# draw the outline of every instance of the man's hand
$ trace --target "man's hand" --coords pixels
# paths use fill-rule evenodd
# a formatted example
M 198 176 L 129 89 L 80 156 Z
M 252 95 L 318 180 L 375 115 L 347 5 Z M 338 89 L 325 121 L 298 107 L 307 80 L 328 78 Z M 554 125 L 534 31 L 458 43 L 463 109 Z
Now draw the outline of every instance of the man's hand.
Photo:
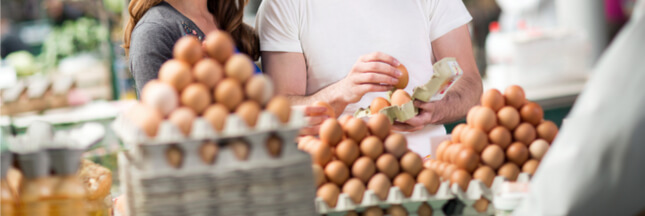
M 392 89 L 392 86 L 399 82 L 398 78 L 402 75 L 402 72 L 395 68 L 400 64 L 398 60 L 386 54 L 379 52 L 375 52 L 360 57 L 356 62 L 347 76 L 343 79 L 332 85 L 338 97 L 341 98 L 347 104 L 358 102 L 367 92 L 383 92 Z
M 293 109 L 302 110 L 307 119 L 308 125 L 304 127 L 299 131 L 301 136 L 311 135 L 315 136 L 318 135 L 320 126 L 329 116 L 325 115 L 327 111 L 327 107 L 313 106 L 294 106 Z

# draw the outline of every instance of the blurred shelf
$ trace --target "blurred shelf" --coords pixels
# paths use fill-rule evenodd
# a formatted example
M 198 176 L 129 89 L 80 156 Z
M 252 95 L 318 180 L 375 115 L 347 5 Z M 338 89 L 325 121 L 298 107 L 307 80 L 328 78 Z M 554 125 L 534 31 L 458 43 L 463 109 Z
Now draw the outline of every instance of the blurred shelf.
M 25 128 L 33 122 L 36 121 L 44 121 L 56 125 L 74 124 L 93 121 L 108 120 L 114 119 L 118 114 L 135 103 L 135 100 L 123 100 L 121 101 L 95 101 L 79 106 L 55 109 L 47 110 L 41 114 L 36 112 L 24 113 L 10 117 L 8 116 L 0 116 L 0 126 L 5 127 L 13 123 L 16 128 Z

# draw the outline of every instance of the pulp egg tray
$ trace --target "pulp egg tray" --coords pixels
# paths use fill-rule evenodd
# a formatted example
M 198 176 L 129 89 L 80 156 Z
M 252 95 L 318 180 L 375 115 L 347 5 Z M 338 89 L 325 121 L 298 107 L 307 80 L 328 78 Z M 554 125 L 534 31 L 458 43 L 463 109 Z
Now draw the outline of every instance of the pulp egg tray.
M 379 113 L 386 115 L 389 119 L 391 123 L 395 121 L 402 121 L 400 122 L 406 121 L 412 118 L 418 114 L 418 108 L 414 107 L 413 100 L 412 100 L 400 106 L 393 105 L 382 108 Z M 354 113 L 354 117 L 359 118 L 368 117 L 372 114 L 369 106 L 366 108 L 360 108 Z M 388 91 L 386 99 L 391 103 L 391 97 L 393 90 Z
M 411 197 L 405 197 L 405 196 L 398 187 L 390 187 L 386 200 L 382 200 L 371 190 L 366 190 L 363 196 L 361 203 L 354 203 L 352 199 L 344 192 L 339 195 L 337 203 L 335 207 L 330 207 L 322 198 L 318 197 L 315 199 L 316 209 L 319 214 L 325 214 L 331 216 L 341 216 L 352 210 L 359 212 L 363 211 L 369 207 L 378 206 L 385 209 L 391 205 L 402 205 L 411 215 L 415 215 L 422 203 L 425 202 L 429 204 L 433 210 L 434 215 L 443 215 L 442 210 L 441 210 L 445 203 L 454 198 L 454 196 L 451 192 L 449 186 L 449 182 L 445 181 L 440 184 L 436 194 L 432 195 L 428 193 L 424 185 L 420 183 L 415 184 Z
M 465 206 L 463 210 L 463 215 L 493 215 L 495 211 L 493 204 L 494 193 L 499 190 L 501 186 L 504 182 L 505 178 L 501 176 L 496 176 L 490 188 L 487 187 L 484 183 L 479 180 L 475 179 L 470 182 L 468 187 L 466 191 L 463 191 L 459 186 L 455 184 L 450 187 L 451 192 L 455 195 L 457 199 L 464 203 Z M 481 198 L 484 198 L 490 201 L 488 208 L 485 212 L 481 213 L 477 212 L 472 205 Z M 520 173 L 517 178 L 516 182 L 529 182 L 531 176 L 527 173 Z

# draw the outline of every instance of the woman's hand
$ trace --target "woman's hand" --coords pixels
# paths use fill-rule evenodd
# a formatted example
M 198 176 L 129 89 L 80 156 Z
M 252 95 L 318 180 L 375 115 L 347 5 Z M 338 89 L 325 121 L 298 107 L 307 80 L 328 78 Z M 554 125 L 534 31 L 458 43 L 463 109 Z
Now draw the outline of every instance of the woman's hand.
M 300 130 L 300 136 L 305 136 L 310 135 L 314 136 L 318 134 L 320 126 L 323 122 L 325 120 L 331 116 L 326 116 L 327 109 L 326 107 L 316 106 L 294 106 L 293 109 L 297 109 L 302 110 L 305 115 L 308 124 Z
M 336 92 L 337 96 L 343 100 L 347 104 L 358 102 L 367 92 L 381 92 L 391 90 L 393 85 L 399 82 L 398 77 L 402 76 L 402 72 L 395 68 L 400 64 L 398 60 L 386 54 L 379 52 L 374 52 L 360 57 L 356 62 L 347 76 L 341 80 L 332 85 L 332 89 Z

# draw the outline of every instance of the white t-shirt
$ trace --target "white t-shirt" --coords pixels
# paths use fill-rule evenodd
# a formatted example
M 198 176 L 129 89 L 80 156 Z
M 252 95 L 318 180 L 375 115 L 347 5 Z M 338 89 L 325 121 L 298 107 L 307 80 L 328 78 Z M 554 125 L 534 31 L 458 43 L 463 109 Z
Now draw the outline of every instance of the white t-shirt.
M 257 15 L 256 24 L 260 37 L 261 51 L 291 52 L 304 53 L 307 67 L 307 95 L 313 94 L 321 89 L 346 77 L 352 67 L 360 56 L 378 51 L 391 55 L 405 65 L 409 72 L 409 84 L 405 90 L 411 94 L 414 87 L 425 84 L 433 75 L 432 62 L 433 56 L 431 42 L 452 30 L 469 22 L 471 17 L 461 0 L 407 0 L 403 1 L 391 0 L 263 0 Z M 423 156 L 430 154 L 430 136 L 446 134 L 444 125 L 430 125 L 419 131 L 407 134 L 409 147 Z M 374 98 L 387 96 L 385 92 L 367 93 L 358 103 L 348 105 L 343 114 L 351 114 L 359 108 L 368 106 Z

